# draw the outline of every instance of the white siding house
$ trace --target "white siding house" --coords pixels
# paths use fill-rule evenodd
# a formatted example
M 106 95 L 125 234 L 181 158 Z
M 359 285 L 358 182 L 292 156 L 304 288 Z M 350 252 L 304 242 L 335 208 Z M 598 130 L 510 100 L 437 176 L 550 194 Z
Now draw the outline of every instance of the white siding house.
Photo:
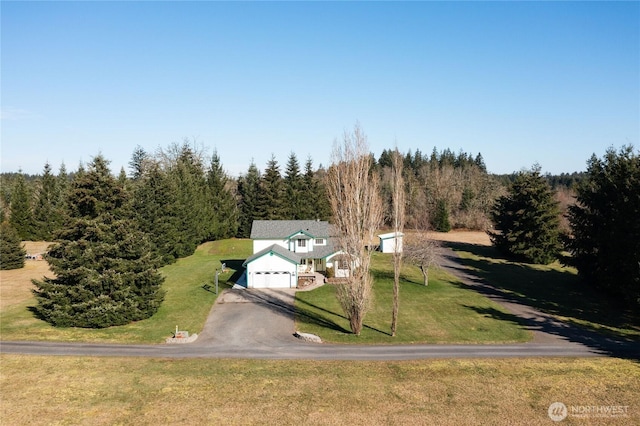
M 300 277 L 316 277 L 318 273 L 323 273 L 331 264 L 330 259 L 337 254 L 333 247 L 329 232 L 329 224 L 325 221 L 299 220 L 288 221 L 284 220 L 277 221 L 255 220 L 252 225 L 251 238 L 253 242 L 253 254 L 243 264 L 246 268 L 247 288 L 295 288 Z

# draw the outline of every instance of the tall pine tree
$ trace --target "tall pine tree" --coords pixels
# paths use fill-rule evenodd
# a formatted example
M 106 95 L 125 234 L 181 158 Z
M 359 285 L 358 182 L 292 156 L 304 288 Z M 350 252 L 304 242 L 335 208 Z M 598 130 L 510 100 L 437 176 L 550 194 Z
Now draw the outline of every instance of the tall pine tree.
M 163 278 L 157 270 L 158 263 L 152 254 L 147 236 L 139 230 L 127 215 L 127 195 L 111 174 L 106 160 L 100 154 L 73 181 L 69 196 L 69 223 L 58 235 L 57 242 L 45 256 L 56 278 L 44 277 L 42 281 L 32 280 L 37 289 L 33 291 L 38 303 L 35 310 L 42 319 L 56 326 L 98 328 L 120 325 L 150 317 L 157 311 L 164 296 L 161 286 Z
M 266 220 L 279 220 L 286 219 L 284 191 L 284 185 L 277 160 L 273 154 L 270 160 L 260 182 L 260 190 L 258 196 L 258 201 L 257 208 L 259 217 Z
M 618 153 L 611 147 L 602 160 L 593 155 L 588 162 L 586 179 L 577 188 L 577 203 L 569 208 L 569 220 L 573 236 L 567 240 L 567 247 L 572 255 L 568 260 L 577 268 L 580 276 L 588 283 L 602 288 L 629 301 L 640 305 L 640 154 L 634 153 L 632 147 L 623 147 Z
M 492 217 L 497 231 L 489 232 L 490 237 L 494 245 L 501 251 L 506 254 L 531 263 L 548 264 L 558 258 L 561 249 L 559 223 L 559 211 L 558 204 L 548 183 L 540 173 L 540 167 L 536 165 L 532 170 L 518 173 L 514 181 L 509 188 L 506 195 L 499 197 L 492 211 Z
M 261 175 L 253 160 L 249 167 L 246 175 L 240 177 L 238 184 L 238 191 L 240 198 L 240 220 L 238 232 L 238 237 L 243 238 L 249 238 L 254 219 L 264 219 L 260 216 L 257 208 L 260 188 Z
M 238 230 L 238 213 L 237 204 L 234 196 L 229 189 L 229 179 L 224 171 L 218 154 L 214 151 L 207 177 L 207 182 L 213 217 L 211 231 L 209 239 L 218 240 L 235 236 Z
M 4 221 L 0 224 L 0 270 L 21 269 L 25 264 L 25 258 L 26 252 L 17 233 L 8 222 Z
M 295 220 L 302 219 L 308 219 L 305 215 L 305 206 L 307 203 L 307 194 L 305 194 L 303 184 L 304 186 L 303 178 L 300 173 L 300 167 L 296 155 L 292 152 L 289 156 L 284 180 L 285 196 L 286 201 L 283 207 L 283 219 Z
M 21 240 L 33 240 L 35 236 L 35 226 L 31 202 L 31 194 L 21 170 L 15 181 L 11 195 L 10 214 L 9 222 L 18 234 Z
M 179 256 L 178 250 L 179 230 L 178 217 L 180 213 L 177 209 L 177 189 L 158 163 L 154 162 L 149 164 L 144 173 L 136 182 L 133 199 L 133 210 L 140 229 L 150 237 L 152 249 L 162 260 L 163 264 L 173 263 Z
M 52 239 L 54 232 L 58 230 L 62 224 L 62 214 L 58 206 L 58 198 L 57 179 L 52 175 L 50 163 L 46 163 L 44 167 L 42 179 L 40 179 L 36 203 L 34 208 L 35 236 L 38 240 L 50 241 Z

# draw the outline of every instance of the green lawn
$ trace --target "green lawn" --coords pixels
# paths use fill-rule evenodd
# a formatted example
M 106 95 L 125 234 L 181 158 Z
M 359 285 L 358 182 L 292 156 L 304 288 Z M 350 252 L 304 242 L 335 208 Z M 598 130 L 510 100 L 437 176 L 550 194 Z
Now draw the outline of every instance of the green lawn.
M 65 341 L 139 343 L 162 343 L 177 326 L 192 333 L 200 331 L 217 296 L 214 292 L 214 280 L 215 270 L 220 268 L 222 262 L 226 263 L 227 271 L 219 276 L 219 290 L 229 287 L 238 276 L 242 261 L 251 253 L 251 241 L 245 240 L 231 239 L 206 243 L 198 247 L 194 255 L 182 259 L 161 269 L 162 274 L 166 277 L 163 287 L 167 292 L 165 299 L 158 312 L 152 318 L 127 325 L 104 329 L 56 328 L 43 321 L 35 318 L 29 307 L 35 305 L 35 299 L 7 307 L 0 315 L 0 334 L 3 340 L 42 340 Z M 205 289 L 205 285 L 211 286 L 209 290 Z
M 404 343 L 476 343 L 521 342 L 529 340 L 532 335 L 514 321 L 495 318 L 484 313 L 489 311 L 507 313 L 500 306 L 474 291 L 463 288 L 455 277 L 437 268 L 430 272 L 429 286 L 422 285 L 422 276 L 417 267 L 405 265 L 401 273 L 399 319 L 396 337 L 390 337 L 393 276 L 392 258 L 390 254 L 373 253 L 372 272 L 375 278 L 373 305 L 365 318 L 363 331 L 359 337 L 351 334 L 348 323 L 334 295 L 335 287 L 329 284 L 312 291 L 297 293 L 296 308 L 296 320 L 299 331 L 317 334 L 326 342 L 383 344 Z
M 598 333 L 619 339 L 631 341 L 640 341 L 640 312 L 625 304 L 624 301 L 599 292 L 583 283 L 578 277 L 575 269 L 561 266 L 558 262 L 548 265 L 534 265 L 507 260 L 492 247 L 460 243 L 450 243 L 451 247 L 458 252 L 463 265 L 469 268 L 478 276 L 485 279 L 498 289 L 514 299 L 542 311 L 553 315 L 566 322 L 576 324 Z

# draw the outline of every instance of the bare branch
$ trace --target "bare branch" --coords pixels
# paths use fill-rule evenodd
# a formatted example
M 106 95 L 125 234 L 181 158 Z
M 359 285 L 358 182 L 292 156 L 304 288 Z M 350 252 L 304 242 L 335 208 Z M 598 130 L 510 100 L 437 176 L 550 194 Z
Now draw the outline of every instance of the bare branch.
M 362 328 L 363 320 L 371 299 L 372 278 L 369 273 L 371 258 L 371 254 L 366 247 L 373 240 L 382 220 L 382 208 L 379 192 L 379 177 L 375 174 L 370 174 L 371 159 L 366 138 L 360 126 L 356 124 L 352 134 L 345 131 L 341 145 L 335 140 L 332 155 L 333 164 L 327 172 L 326 183 L 328 197 L 331 205 L 338 242 L 347 260 L 349 271 L 349 276 L 346 283 L 337 286 L 337 296 L 354 333 L 359 335 Z
M 442 249 L 440 242 L 429 238 L 425 232 L 417 232 L 405 235 L 404 248 L 404 254 L 407 261 L 419 267 L 423 273 L 424 285 L 428 286 L 428 273 L 430 267 L 439 265 L 441 261 Z

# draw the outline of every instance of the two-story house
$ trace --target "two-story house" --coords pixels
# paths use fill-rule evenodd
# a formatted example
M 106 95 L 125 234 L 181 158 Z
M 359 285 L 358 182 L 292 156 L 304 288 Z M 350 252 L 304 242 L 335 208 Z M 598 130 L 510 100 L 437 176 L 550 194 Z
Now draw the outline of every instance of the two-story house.
M 253 254 L 242 264 L 246 269 L 246 280 L 248 288 L 293 288 L 297 287 L 299 279 L 309 277 L 316 279 L 323 279 L 328 268 L 334 268 L 336 276 L 344 276 L 346 269 L 346 265 L 340 261 L 340 253 L 334 246 L 330 233 L 330 226 L 327 221 L 305 220 L 257 220 L 253 222 L 250 237 L 253 241 Z

